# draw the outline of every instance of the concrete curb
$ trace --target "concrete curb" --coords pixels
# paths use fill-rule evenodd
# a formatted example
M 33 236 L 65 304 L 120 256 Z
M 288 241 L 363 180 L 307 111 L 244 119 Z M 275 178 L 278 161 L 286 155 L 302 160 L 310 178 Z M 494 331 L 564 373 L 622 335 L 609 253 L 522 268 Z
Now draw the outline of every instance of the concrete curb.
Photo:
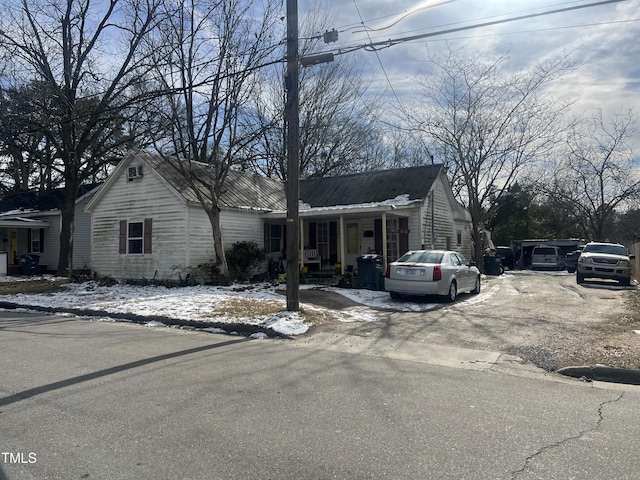
M 562 368 L 555 372 L 567 376 L 584 379 L 591 381 L 598 381 L 627 384 L 632 385 L 640 385 L 640 370 L 628 369 L 597 364 L 592 366 L 570 366 Z
M 55 314 L 56 313 L 65 313 L 83 317 L 103 317 L 110 318 L 116 321 L 121 321 L 145 325 L 153 320 L 169 327 L 187 327 L 196 330 L 202 330 L 208 328 L 217 328 L 226 332 L 224 333 L 234 332 L 239 335 L 248 337 L 257 333 L 262 333 L 266 335 L 270 338 L 275 338 L 292 339 L 289 336 L 261 326 L 238 323 L 234 324 L 204 321 L 195 321 L 171 318 L 159 316 L 144 316 L 128 313 L 117 313 L 98 310 L 48 307 L 29 305 L 25 305 L 8 302 L 0 301 L 0 309 L 12 310 L 21 309 Z

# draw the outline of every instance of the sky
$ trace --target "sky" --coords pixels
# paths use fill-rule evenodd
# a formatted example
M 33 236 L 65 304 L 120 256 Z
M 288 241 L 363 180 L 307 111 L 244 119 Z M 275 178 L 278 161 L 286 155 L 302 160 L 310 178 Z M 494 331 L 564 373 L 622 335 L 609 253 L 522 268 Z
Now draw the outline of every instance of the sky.
M 504 66 L 507 72 L 516 72 L 529 69 L 539 61 L 567 54 L 579 67 L 550 86 L 547 93 L 559 100 L 575 102 L 571 112 L 581 114 L 600 107 L 607 116 L 636 105 L 640 114 L 640 0 L 624 0 L 614 3 L 426 38 L 372 51 L 361 50 L 343 54 L 354 57 L 372 81 L 371 93 L 383 95 L 390 103 L 389 112 L 400 103 L 410 104 L 415 101 L 418 86 L 416 80 L 421 75 L 429 74 L 429 56 L 450 47 L 455 50 L 462 49 L 470 55 L 480 54 L 488 56 L 508 52 L 509 60 Z M 425 34 L 465 26 L 595 3 L 596 0 L 567 1 L 553 0 L 348 0 L 326 7 L 329 17 L 335 20 L 334 28 L 339 32 L 338 42 L 328 45 L 335 52 L 348 50 L 355 46 Z M 318 2 L 310 0 L 298 0 L 300 12 L 310 8 L 322 8 Z

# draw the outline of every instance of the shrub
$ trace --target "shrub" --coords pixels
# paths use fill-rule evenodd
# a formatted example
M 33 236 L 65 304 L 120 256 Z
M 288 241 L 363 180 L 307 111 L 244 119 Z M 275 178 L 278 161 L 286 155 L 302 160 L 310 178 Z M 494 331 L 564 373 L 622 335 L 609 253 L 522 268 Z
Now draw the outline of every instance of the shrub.
M 249 279 L 253 270 L 259 267 L 264 260 L 266 256 L 264 252 L 256 242 L 248 241 L 235 242 L 225 253 L 229 268 L 234 272 L 240 281 L 245 281 Z

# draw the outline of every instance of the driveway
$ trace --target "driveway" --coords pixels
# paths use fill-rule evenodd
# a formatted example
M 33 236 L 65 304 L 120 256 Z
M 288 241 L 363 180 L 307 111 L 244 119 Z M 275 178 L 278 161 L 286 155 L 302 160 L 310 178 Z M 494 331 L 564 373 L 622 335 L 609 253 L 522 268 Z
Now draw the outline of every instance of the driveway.
M 320 332 L 375 338 L 503 352 L 518 356 L 548 371 L 571 365 L 588 365 L 601 364 L 636 369 L 640 368 L 640 326 L 624 316 L 629 308 L 627 299 L 634 287 L 622 287 L 613 282 L 587 282 L 581 286 L 576 284 L 575 275 L 564 272 L 512 271 L 498 277 L 484 277 L 480 295 L 461 295 L 452 305 L 433 298 L 412 298 L 401 301 L 406 304 L 415 304 L 422 309 L 433 303 L 433 309 L 417 312 L 401 312 L 367 308 L 332 292 L 313 290 L 301 291 L 301 302 L 342 310 L 353 311 L 354 322 L 337 322 L 330 319 L 316 324 L 306 335 L 311 339 Z M 368 320 L 375 314 L 375 321 L 357 321 L 358 311 Z

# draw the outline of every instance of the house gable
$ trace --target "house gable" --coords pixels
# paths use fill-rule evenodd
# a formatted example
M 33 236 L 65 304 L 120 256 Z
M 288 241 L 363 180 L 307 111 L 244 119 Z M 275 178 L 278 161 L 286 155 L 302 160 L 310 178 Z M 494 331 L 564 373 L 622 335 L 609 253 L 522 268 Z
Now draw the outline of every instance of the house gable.
M 143 152 L 130 152 L 119 164 L 98 194 L 86 208 L 92 212 L 92 238 L 93 244 L 92 267 L 98 274 L 118 278 L 144 278 L 169 279 L 184 278 L 186 274 L 194 275 L 198 265 L 209 263 L 214 255 L 214 248 L 210 220 L 189 183 L 171 162 L 177 160 Z M 262 241 L 262 213 L 273 208 L 282 209 L 285 203 L 283 183 L 255 175 L 229 171 L 221 204 L 221 224 L 225 246 L 243 240 Z M 191 164 L 195 172 L 201 171 L 204 176 L 209 174 L 201 164 Z
M 227 174 L 224 185 L 224 191 L 221 197 L 219 208 L 248 209 L 265 211 L 280 210 L 286 209 L 286 201 L 283 182 L 256 174 L 231 170 Z M 153 170 L 168 189 L 185 204 L 200 205 L 198 196 L 180 169 L 186 161 L 175 158 L 142 151 L 131 151 L 123 159 L 105 184 L 104 189 L 109 189 L 111 184 L 125 171 L 133 167 L 142 166 L 143 174 L 149 167 Z M 192 162 L 187 166 L 183 167 L 190 169 L 192 175 L 202 181 L 202 192 L 206 199 L 208 192 L 205 184 L 211 173 L 208 165 L 197 162 Z M 100 195 L 92 203 L 100 202 Z

